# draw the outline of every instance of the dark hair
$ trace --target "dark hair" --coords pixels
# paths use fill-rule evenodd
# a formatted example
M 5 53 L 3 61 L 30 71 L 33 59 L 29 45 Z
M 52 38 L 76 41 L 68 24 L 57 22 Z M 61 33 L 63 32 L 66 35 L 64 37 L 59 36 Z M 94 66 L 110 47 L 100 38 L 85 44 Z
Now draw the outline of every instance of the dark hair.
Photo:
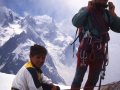
M 30 49 L 30 56 L 39 55 L 39 54 L 47 56 L 45 55 L 47 55 L 47 51 L 46 48 L 40 45 L 34 44 L 34 46 L 31 46 Z

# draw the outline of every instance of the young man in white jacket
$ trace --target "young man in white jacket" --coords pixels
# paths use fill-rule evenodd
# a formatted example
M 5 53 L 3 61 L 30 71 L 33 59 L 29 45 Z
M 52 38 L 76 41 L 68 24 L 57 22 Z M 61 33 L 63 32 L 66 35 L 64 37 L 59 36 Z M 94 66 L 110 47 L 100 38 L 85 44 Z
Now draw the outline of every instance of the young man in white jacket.
M 47 50 L 42 46 L 36 44 L 33 46 L 31 46 L 30 51 L 30 61 L 29 61 L 24 65 L 23 66 L 18 72 L 14 80 L 13 81 L 12 86 L 12 90 L 60 90 L 59 87 L 52 84 L 52 81 L 45 76 L 44 75 L 41 70 L 42 69 L 40 69 L 43 64 L 44 64 L 46 55 L 47 55 Z

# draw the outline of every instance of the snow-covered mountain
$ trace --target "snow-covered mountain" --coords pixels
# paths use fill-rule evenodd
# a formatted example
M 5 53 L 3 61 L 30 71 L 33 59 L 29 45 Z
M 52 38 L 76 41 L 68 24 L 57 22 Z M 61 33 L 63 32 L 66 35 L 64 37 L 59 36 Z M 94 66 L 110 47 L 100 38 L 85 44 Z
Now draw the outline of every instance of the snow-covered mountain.
M 61 32 L 60 31 L 60 30 L 56 25 L 53 19 L 50 17 L 46 15 L 42 16 L 36 16 L 32 17 L 32 16 L 21 17 L 16 14 L 11 10 L 6 8 L 7 7 L 0 7 L 0 71 L 5 73 L 16 74 L 17 72 L 26 61 L 29 60 L 29 50 L 30 46 L 36 43 L 42 45 L 43 45 L 47 48 L 48 52 L 48 53 L 45 64 L 43 67 L 43 71 L 46 75 L 52 79 L 54 83 L 61 83 L 65 84 L 65 80 L 64 80 L 66 76 L 64 75 L 68 75 L 69 71 L 71 71 L 72 68 L 71 67 L 75 64 L 72 64 L 72 60 L 74 59 L 71 58 L 72 52 L 73 51 L 65 52 L 71 48 L 70 43 L 73 40 L 72 37 L 68 36 L 68 35 Z M 69 78 L 68 79 L 72 76 L 71 75 L 67 77 Z M 66 64 L 66 62 L 69 62 L 69 64 Z M 65 71 L 67 71 L 68 69 L 68 72 Z
M 9 25 L 9 23 L 13 23 L 15 21 L 13 20 L 18 20 L 19 19 L 18 15 L 11 10 L 6 8 L 7 7 L 0 7 L 0 26 L 4 27 Z

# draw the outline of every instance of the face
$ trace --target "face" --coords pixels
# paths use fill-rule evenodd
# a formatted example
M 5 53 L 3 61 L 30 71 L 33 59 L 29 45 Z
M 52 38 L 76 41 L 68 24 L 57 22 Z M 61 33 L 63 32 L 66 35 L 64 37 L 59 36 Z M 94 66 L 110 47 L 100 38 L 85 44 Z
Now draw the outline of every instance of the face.
M 43 55 L 39 54 L 41 55 L 35 55 L 31 57 L 30 58 L 33 64 L 38 68 L 39 68 L 43 65 L 45 61 L 45 57 L 47 56 Z
M 96 3 L 99 3 L 105 5 L 107 4 L 108 0 L 96 0 Z

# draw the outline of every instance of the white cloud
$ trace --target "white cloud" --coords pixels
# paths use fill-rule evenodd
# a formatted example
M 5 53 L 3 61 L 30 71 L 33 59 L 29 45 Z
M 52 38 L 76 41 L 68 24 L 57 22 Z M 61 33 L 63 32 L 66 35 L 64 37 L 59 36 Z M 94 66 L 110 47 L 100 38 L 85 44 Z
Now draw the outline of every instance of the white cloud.
M 31 15 L 27 12 L 24 12 L 24 16 L 26 16 Z

